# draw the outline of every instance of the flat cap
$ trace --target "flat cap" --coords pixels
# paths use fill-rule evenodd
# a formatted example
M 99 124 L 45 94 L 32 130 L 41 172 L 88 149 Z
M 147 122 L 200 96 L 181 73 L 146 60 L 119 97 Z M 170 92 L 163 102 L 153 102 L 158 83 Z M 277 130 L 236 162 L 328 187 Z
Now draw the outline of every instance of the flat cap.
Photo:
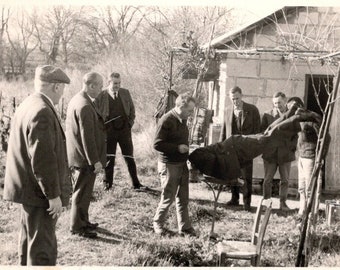
M 42 66 L 38 66 L 35 71 L 35 79 L 38 79 L 45 82 L 52 83 L 63 83 L 68 84 L 70 83 L 70 79 L 60 68 L 50 65 L 44 65 Z

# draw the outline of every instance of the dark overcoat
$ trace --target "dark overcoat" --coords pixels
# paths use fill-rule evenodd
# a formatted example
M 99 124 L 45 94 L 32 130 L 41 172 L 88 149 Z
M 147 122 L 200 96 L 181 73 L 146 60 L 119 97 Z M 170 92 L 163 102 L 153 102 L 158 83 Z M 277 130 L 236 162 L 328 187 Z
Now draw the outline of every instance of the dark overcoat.
M 24 100 L 16 110 L 11 126 L 11 130 L 7 155 L 5 179 L 4 184 L 4 199 L 19 203 L 37 207 L 49 207 L 48 200 L 60 196 L 63 206 L 68 205 L 69 199 L 71 192 L 71 182 L 67 162 L 66 146 L 64 133 L 59 121 L 53 105 L 46 96 L 36 92 Z

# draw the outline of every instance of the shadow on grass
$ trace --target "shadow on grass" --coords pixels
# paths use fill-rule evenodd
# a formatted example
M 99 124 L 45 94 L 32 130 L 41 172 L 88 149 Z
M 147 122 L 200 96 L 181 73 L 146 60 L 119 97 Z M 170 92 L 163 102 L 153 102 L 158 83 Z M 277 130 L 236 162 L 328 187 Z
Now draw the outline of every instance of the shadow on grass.
M 124 240 L 124 241 L 127 240 L 131 240 L 131 239 L 119 234 L 113 233 L 110 231 L 106 229 L 99 227 L 96 229 L 97 233 L 112 237 L 117 238 L 115 239 L 119 239 L 114 241 L 120 242 Z M 114 240 L 113 238 L 112 240 Z

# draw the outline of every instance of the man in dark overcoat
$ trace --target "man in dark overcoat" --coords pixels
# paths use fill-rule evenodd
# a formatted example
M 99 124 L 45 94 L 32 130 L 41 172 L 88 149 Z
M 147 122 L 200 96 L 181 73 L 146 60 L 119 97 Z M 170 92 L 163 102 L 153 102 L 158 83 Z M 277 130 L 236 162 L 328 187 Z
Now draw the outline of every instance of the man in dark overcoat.
M 50 65 L 36 67 L 34 84 L 35 92 L 25 99 L 16 110 L 11 127 L 7 156 L 4 186 L 4 199 L 21 204 L 21 227 L 19 235 L 19 259 L 20 265 L 55 265 L 57 257 L 57 243 L 55 231 L 57 219 L 63 208 L 68 205 L 71 188 L 67 159 L 65 136 L 54 107 L 58 102 L 63 93 L 65 85 L 70 83 L 68 76 L 60 69 Z
M 73 177 L 74 181 L 71 210 L 71 233 L 88 238 L 94 238 L 98 235 L 94 230 L 98 227 L 98 223 L 91 223 L 89 220 L 89 214 L 88 212 L 93 190 L 96 174 L 100 172 L 105 165 L 106 157 L 104 121 L 93 101 L 102 90 L 103 84 L 103 79 L 101 75 L 94 72 L 86 73 L 83 79 L 83 89 L 71 99 L 67 110 L 66 127 L 67 151 L 70 168 L 73 170 Z

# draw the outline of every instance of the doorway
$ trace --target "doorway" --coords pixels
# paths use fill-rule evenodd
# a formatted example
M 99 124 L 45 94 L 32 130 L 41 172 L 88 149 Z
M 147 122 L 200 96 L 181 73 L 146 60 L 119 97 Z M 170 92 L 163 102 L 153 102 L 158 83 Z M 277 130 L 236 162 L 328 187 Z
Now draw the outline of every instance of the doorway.
M 306 75 L 306 88 L 305 103 L 307 109 L 315 112 L 322 116 L 323 116 L 327 104 L 329 93 L 333 92 L 333 83 L 334 75 Z M 325 162 L 322 168 L 322 190 L 325 186 Z
M 334 76 L 326 75 L 306 75 L 306 91 L 305 100 L 306 108 L 319 114 L 322 116 L 326 106 L 328 98 L 328 93 L 331 93 L 333 90 L 333 80 Z

